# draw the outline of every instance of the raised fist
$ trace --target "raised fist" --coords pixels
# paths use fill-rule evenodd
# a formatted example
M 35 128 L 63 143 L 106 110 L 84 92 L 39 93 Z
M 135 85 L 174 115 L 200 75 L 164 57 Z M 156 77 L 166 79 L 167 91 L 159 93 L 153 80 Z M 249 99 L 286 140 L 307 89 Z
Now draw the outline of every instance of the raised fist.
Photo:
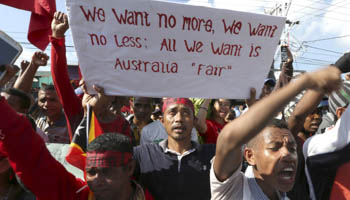
M 30 63 L 31 62 L 29 62 L 26 60 L 22 60 L 20 64 L 21 70 L 23 72 L 26 70 Z
M 306 74 L 308 75 L 307 79 L 309 84 L 308 88 L 323 92 L 324 93 L 331 93 L 331 92 L 339 89 L 341 85 L 342 82 L 341 77 L 341 71 L 337 68 L 333 66 L 332 66 L 310 73 Z
M 35 65 L 36 66 L 46 66 L 47 64 L 47 62 L 49 58 L 49 56 L 43 52 L 38 51 L 34 53 L 32 57 L 31 63 Z

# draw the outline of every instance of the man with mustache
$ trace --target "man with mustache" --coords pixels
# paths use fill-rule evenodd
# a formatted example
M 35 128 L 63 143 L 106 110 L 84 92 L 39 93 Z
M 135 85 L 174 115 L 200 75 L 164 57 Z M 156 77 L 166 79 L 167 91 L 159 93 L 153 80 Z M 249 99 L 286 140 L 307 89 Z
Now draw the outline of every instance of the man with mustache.
M 168 139 L 162 141 L 158 144 L 153 143 L 139 146 L 134 149 L 134 159 L 138 162 L 140 173 L 140 180 L 142 185 L 146 187 L 155 199 L 172 199 L 176 200 L 181 199 L 202 199 L 200 200 L 210 199 L 209 173 L 210 165 L 210 161 L 214 155 L 215 149 L 215 145 L 210 144 L 201 145 L 191 140 L 191 132 L 195 122 L 194 111 L 194 107 L 191 101 L 185 98 L 168 98 L 164 100 L 162 109 L 163 111 L 163 117 L 162 122 L 168 135 Z
M 285 192 L 290 191 L 294 184 L 297 165 L 297 144 L 291 132 L 283 121 L 272 119 L 291 99 L 305 89 L 310 89 L 325 92 L 330 92 L 339 88 L 341 82 L 339 69 L 333 66 L 311 73 L 304 74 L 301 77 L 257 102 L 244 114 L 224 127 L 218 138 L 216 152 L 210 174 L 211 184 L 212 199 L 248 199 L 265 200 L 288 199 Z M 242 160 L 242 153 L 250 165 L 244 174 L 241 172 Z M 242 145 L 247 144 L 242 152 Z

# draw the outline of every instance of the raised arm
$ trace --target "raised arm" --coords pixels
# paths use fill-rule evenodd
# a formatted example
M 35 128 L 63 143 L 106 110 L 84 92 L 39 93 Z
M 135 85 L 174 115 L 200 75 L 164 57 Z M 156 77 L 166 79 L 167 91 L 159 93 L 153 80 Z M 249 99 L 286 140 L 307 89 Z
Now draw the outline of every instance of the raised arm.
M 21 68 L 19 73 L 18 76 L 20 77 L 26 70 L 30 63 L 31 62 L 29 62 L 26 60 L 22 60 L 20 65 L 20 69 Z
M 323 92 L 328 92 L 333 90 L 339 88 L 341 82 L 340 75 L 340 71 L 334 67 L 329 67 L 309 74 L 305 74 L 295 81 L 292 82 L 283 88 L 262 99 L 256 103 L 244 114 L 224 127 L 218 138 L 214 166 L 214 171 L 218 180 L 223 181 L 230 177 L 234 171 L 238 169 L 242 161 L 242 156 L 241 147 L 260 132 L 265 126 L 267 122 L 273 118 L 275 114 L 279 112 L 283 107 L 286 104 L 296 95 L 304 89 L 311 89 L 320 90 Z
M 91 95 L 87 93 L 84 94 L 83 101 L 84 106 L 89 105 L 93 110 L 99 122 L 105 123 L 109 123 L 115 121 L 116 117 L 110 109 L 112 101 L 113 101 L 115 97 L 113 96 L 109 96 L 105 95 L 104 90 L 103 88 L 95 85 L 93 87 L 95 90 L 97 94 L 95 95 Z
M 26 117 L 18 114 L 9 106 L 4 98 L 0 98 L 0 108 L 1 112 L 0 119 L 0 153 L 8 157 L 8 159 L 14 171 L 28 189 L 35 194 L 38 199 L 51 199 L 49 200 L 75 199 L 76 191 L 86 184 L 82 181 L 77 179 L 67 171 L 65 169 L 60 163 L 53 158 L 47 149 L 44 142 L 40 136 L 35 133 Z
M 67 119 L 69 123 L 70 128 L 69 132 L 71 137 L 79 124 L 83 116 L 83 111 L 81 101 L 74 91 L 69 79 L 67 67 L 66 52 L 64 36 L 69 27 L 68 22 L 68 18 L 66 14 L 60 12 L 56 12 L 53 20 L 51 25 L 52 31 L 52 36 L 49 38 L 52 44 L 51 51 L 51 70 L 53 81 L 56 91 L 64 110 Z
M 205 99 L 199 108 L 197 115 L 197 120 L 195 124 L 195 127 L 199 133 L 206 133 L 207 129 L 206 121 L 206 117 L 208 112 L 208 108 L 211 101 L 211 99 Z
M 350 109 L 349 106 L 338 120 L 333 128 L 329 129 L 324 133 L 315 135 L 311 137 L 305 142 L 303 147 L 303 151 L 305 158 L 311 157 L 312 156 L 326 153 L 333 152 L 340 150 L 350 143 Z M 318 167 L 318 164 L 314 165 Z
M 297 104 L 292 114 L 289 118 L 288 121 L 288 127 L 294 136 L 295 137 L 297 137 L 297 135 L 302 128 L 305 120 L 308 115 L 313 112 L 322 99 L 324 95 L 324 94 L 318 91 L 312 90 L 308 90 Z
M 294 72 L 293 65 L 293 56 L 289 48 L 287 46 L 287 53 L 288 57 L 286 62 L 282 62 L 281 65 L 282 65 L 281 70 L 281 72 L 278 80 L 275 86 L 274 90 L 276 90 L 281 88 L 288 84 L 291 80 L 293 76 L 293 70 Z
M 27 93 L 30 93 L 32 86 L 33 80 L 36 73 L 40 66 L 46 66 L 49 58 L 44 52 L 43 52 L 38 51 L 33 54 L 31 62 L 29 64 L 17 79 L 14 85 L 14 88 L 21 90 Z M 25 61 L 20 64 L 22 65 L 26 65 Z
M 307 116 L 315 109 L 322 99 L 323 95 L 325 94 L 318 91 L 308 90 L 297 105 L 296 106 L 292 114 L 288 120 L 288 126 L 294 136 L 296 136 L 303 126 L 303 124 Z M 335 65 L 342 73 L 349 71 L 350 59 L 350 53 L 346 53 L 341 57 L 339 58 Z

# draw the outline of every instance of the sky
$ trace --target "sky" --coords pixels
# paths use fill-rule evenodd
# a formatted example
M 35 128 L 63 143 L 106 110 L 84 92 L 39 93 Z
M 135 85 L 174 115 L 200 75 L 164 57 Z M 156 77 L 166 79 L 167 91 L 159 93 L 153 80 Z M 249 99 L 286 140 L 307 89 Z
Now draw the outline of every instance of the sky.
M 262 14 L 269 13 L 275 8 L 277 8 L 273 15 L 286 16 L 288 21 L 295 22 L 292 26 L 286 25 L 282 40 L 290 44 L 294 56 L 294 69 L 301 70 L 312 71 L 328 64 L 334 63 L 342 54 L 350 49 L 350 0 L 259 0 L 167 0 L 174 2 L 179 2 L 188 4 L 243 11 Z M 30 16 L 30 12 L 17 9 L 2 5 L 0 5 L 0 30 L 5 32 L 17 41 L 23 46 L 23 52 L 16 63 L 18 64 L 22 59 L 30 60 L 33 53 L 39 50 L 30 44 L 27 39 L 27 33 Z M 67 60 L 69 64 L 77 64 L 78 62 L 76 55 L 72 38 L 70 31 L 66 34 L 67 56 Z M 57 11 L 67 12 L 64 0 L 56 0 Z M 277 51 L 275 56 L 276 60 L 275 64 L 275 68 L 279 68 L 279 52 Z M 46 49 L 46 53 L 50 56 L 50 46 Z M 49 67 L 42 67 L 38 70 L 49 70 Z

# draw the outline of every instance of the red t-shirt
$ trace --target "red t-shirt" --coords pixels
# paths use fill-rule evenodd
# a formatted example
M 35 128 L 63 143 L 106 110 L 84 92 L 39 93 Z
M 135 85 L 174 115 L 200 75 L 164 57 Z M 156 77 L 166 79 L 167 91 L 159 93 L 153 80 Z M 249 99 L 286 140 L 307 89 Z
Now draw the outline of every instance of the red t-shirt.
M 120 133 L 127 136 L 131 137 L 130 126 L 128 121 L 124 118 L 118 115 L 117 115 L 115 120 L 111 121 L 113 122 L 105 123 L 101 122 L 96 119 L 96 120 L 99 124 L 101 130 L 97 130 L 97 132 L 100 132 L 96 135 L 100 135 L 102 133 L 115 132 Z
M 222 125 L 213 120 L 208 120 L 210 119 L 206 120 L 207 130 L 205 133 L 200 133 L 200 134 L 203 138 L 205 144 L 216 144 L 217 139 L 219 134 L 223 128 L 226 124 L 225 122 L 223 125 Z
M 330 199 L 339 200 L 349 200 L 350 198 L 350 178 L 349 180 L 350 174 L 350 162 L 347 162 L 338 168 L 334 182 L 331 193 L 330 198 Z

